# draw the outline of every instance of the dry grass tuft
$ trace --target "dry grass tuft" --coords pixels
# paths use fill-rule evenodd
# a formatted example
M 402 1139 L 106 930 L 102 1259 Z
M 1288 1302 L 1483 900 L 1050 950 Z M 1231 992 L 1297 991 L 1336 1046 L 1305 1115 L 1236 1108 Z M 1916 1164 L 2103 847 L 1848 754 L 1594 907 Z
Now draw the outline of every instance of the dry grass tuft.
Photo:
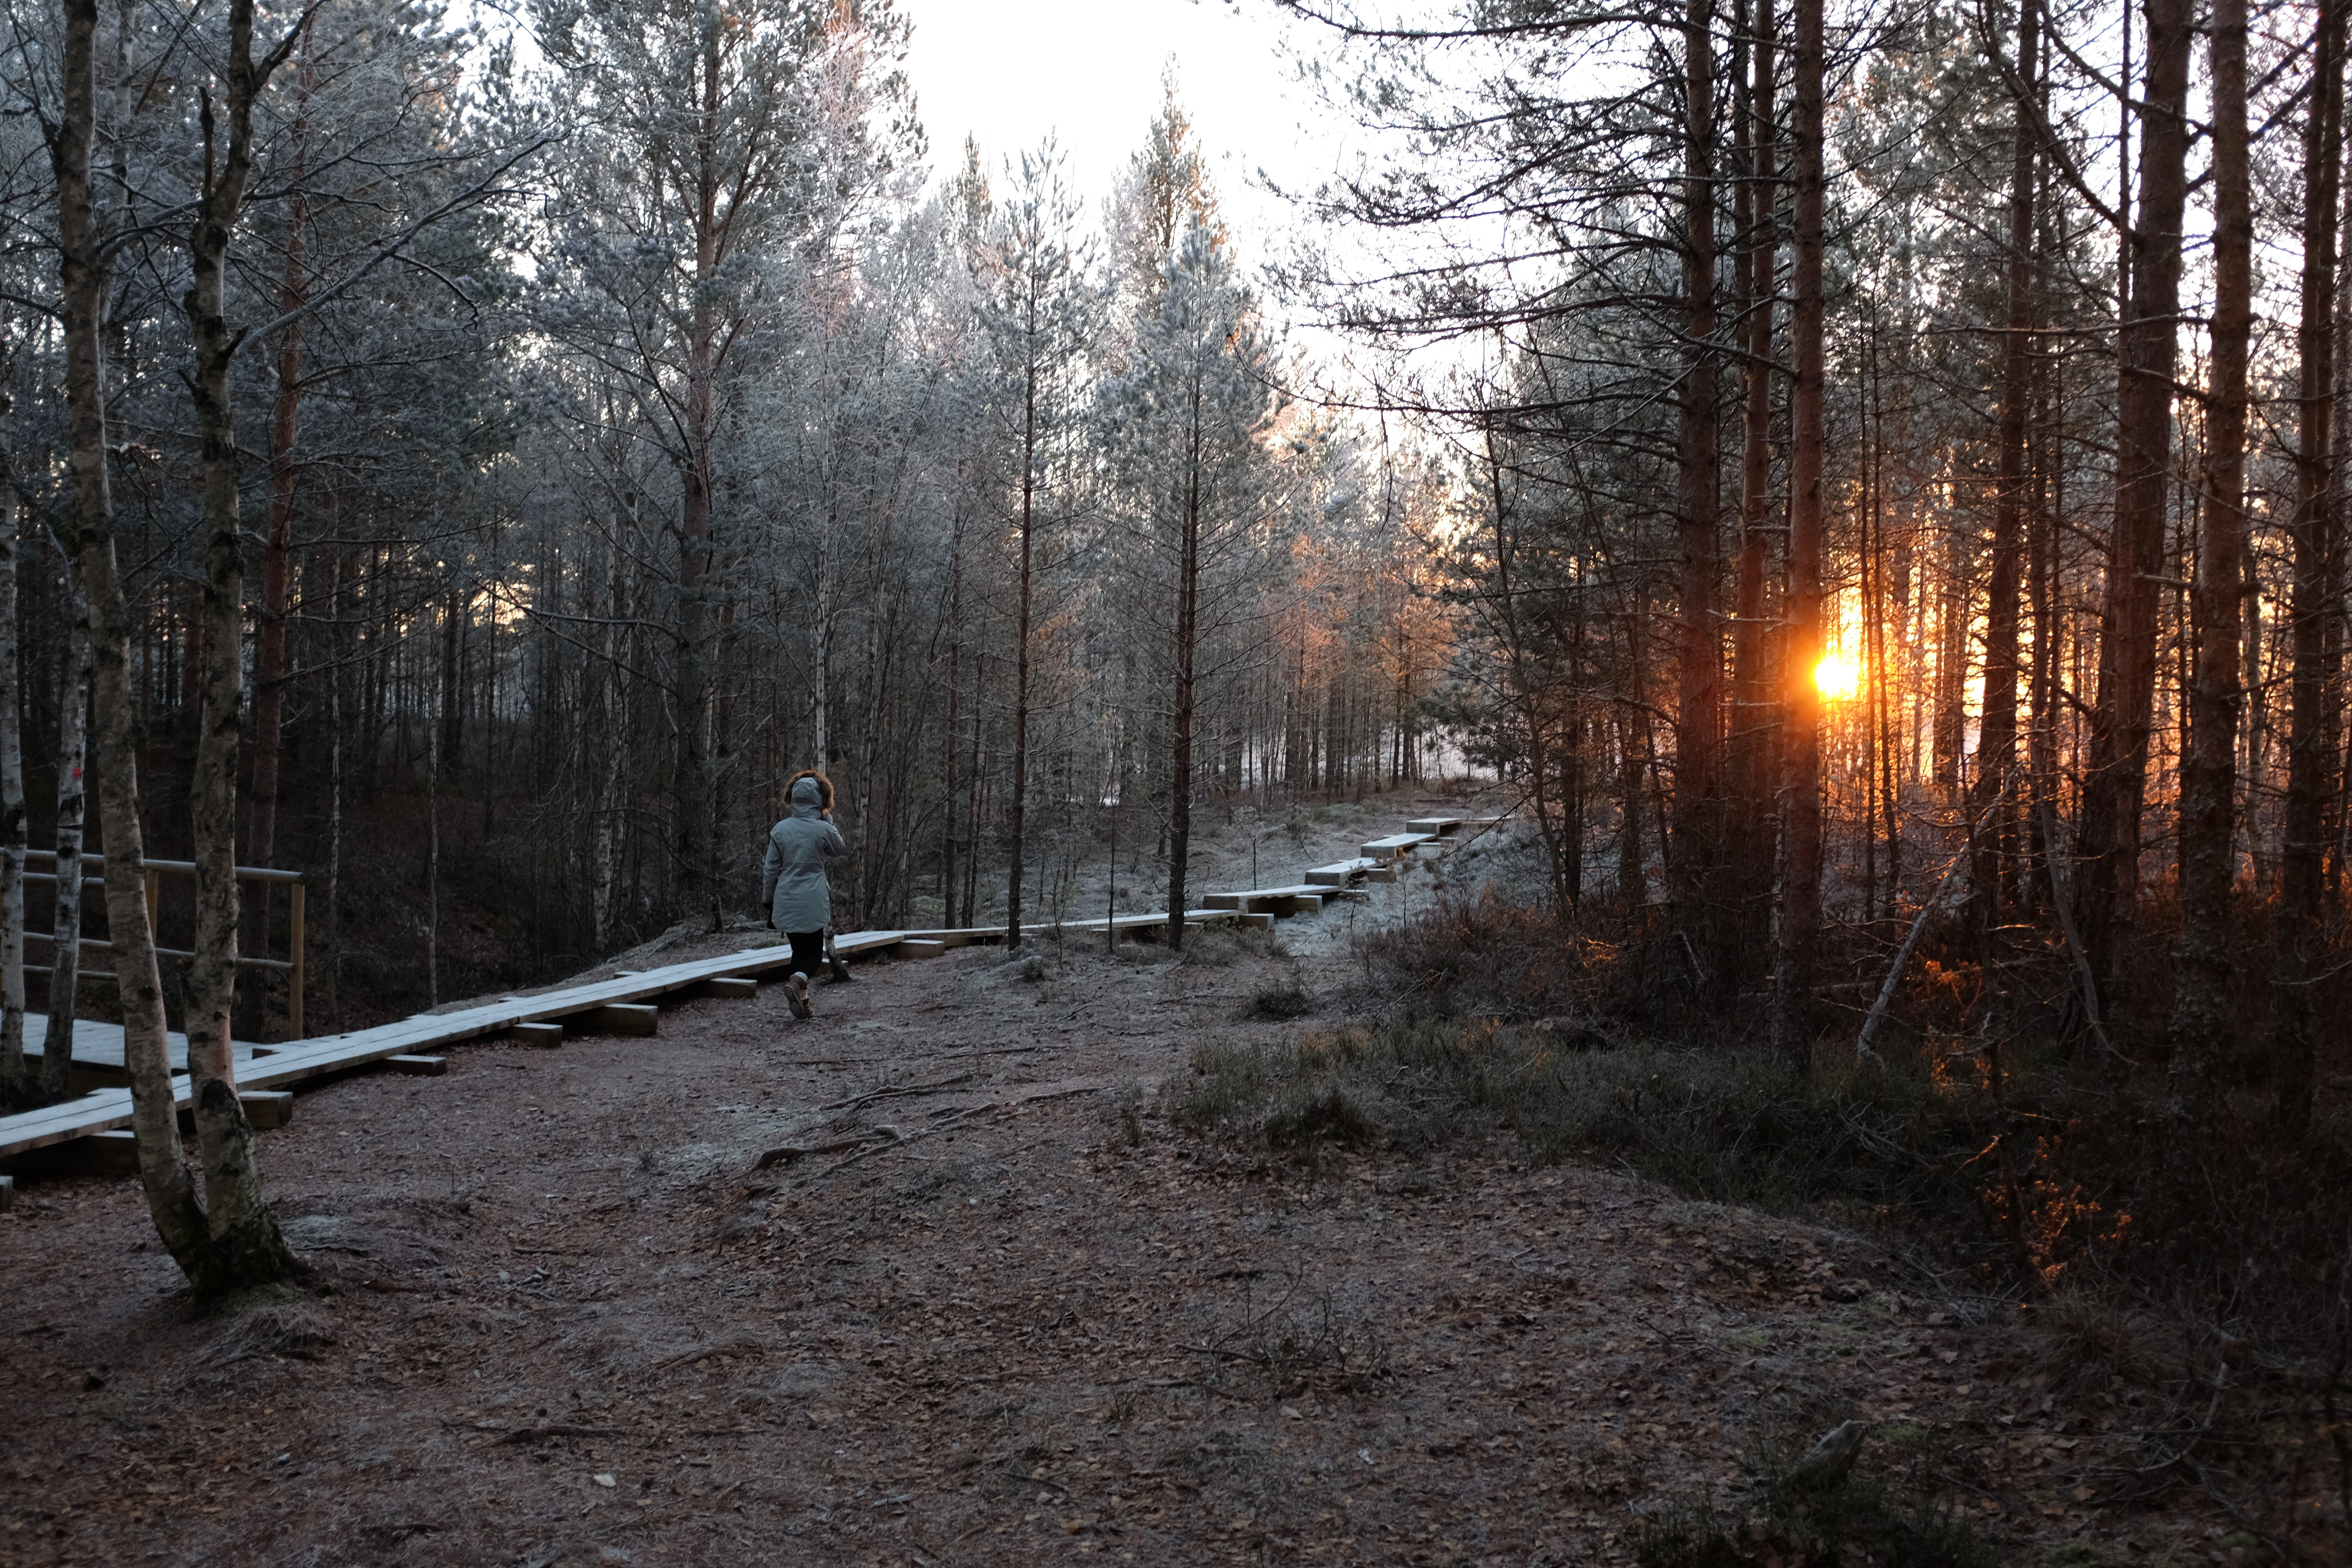
M 244 1311 L 231 1326 L 206 1347 L 203 1358 L 206 1364 L 216 1367 L 245 1360 L 272 1356 L 314 1361 L 320 1349 L 336 1342 L 333 1321 L 322 1308 L 306 1300 L 267 1302 Z

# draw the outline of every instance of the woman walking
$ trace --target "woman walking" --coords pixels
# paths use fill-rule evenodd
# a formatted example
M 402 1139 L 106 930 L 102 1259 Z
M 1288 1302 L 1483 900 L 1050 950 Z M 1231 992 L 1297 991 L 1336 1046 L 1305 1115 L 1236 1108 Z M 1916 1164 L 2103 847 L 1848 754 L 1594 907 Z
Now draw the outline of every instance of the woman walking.
M 831 919 L 830 892 L 824 868 L 825 859 L 847 853 L 845 840 L 832 822 L 833 788 L 822 773 L 806 769 L 790 783 L 788 815 L 771 829 L 763 867 L 763 897 L 772 928 L 787 935 L 792 946 L 793 971 L 784 985 L 788 1002 L 796 1018 L 811 1018 L 814 1012 L 808 993 L 809 978 L 824 960 L 824 934 Z

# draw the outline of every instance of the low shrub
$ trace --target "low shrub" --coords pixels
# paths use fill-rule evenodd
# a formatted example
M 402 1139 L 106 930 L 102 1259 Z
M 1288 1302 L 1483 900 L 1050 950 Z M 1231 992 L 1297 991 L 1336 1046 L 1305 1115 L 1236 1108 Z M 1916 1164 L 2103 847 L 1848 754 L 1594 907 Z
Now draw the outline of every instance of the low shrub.
M 1285 1021 L 1305 1016 L 1315 1009 L 1314 998 L 1293 978 L 1255 987 L 1242 1011 L 1242 1017 Z

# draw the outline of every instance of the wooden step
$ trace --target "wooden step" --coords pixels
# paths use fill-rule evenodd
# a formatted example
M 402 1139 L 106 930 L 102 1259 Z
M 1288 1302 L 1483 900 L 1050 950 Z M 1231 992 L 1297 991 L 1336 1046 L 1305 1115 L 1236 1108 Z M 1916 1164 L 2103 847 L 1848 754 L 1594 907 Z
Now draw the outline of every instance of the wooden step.
M 1311 884 L 1282 888 L 1206 894 L 1202 901 L 1209 909 L 1250 912 L 1263 910 L 1279 915 L 1319 911 L 1327 899 L 1339 896 L 1339 890 L 1329 887 Z
M 703 982 L 698 993 L 705 997 L 725 999 L 750 999 L 757 995 L 758 979 L 752 976 L 720 976 Z
M 289 1091 L 240 1088 L 238 1097 L 251 1126 L 257 1131 L 276 1130 L 289 1123 L 291 1120 L 293 1097 Z M 184 1134 L 194 1130 L 193 1105 L 183 1103 L 177 1109 L 177 1124 Z
M 9 1163 L 17 1173 L 34 1177 L 106 1176 L 136 1174 L 137 1169 L 136 1136 L 128 1128 L 97 1132 L 48 1145 L 10 1157 Z
M 1449 837 L 1494 826 L 1509 819 L 1507 816 L 1496 816 L 1430 817 L 1407 820 L 1408 832 Z
M 1385 862 L 1367 858 L 1360 858 L 1313 868 L 1306 873 L 1306 881 L 1311 885 L 1347 888 L 1355 879 L 1369 877 L 1375 872 L 1389 872 Z M 1393 879 L 1391 874 L 1381 879 Z
M 894 956 L 905 959 L 927 958 L 939 956 L 946 952 L 946 942 L 938 940 L 909 937 L 902 940 L 890 951 Z
M 1404 833 L 1367 842 L 1359 847 L 1361 857 L 1388 861 L 1410 853 L 1419 847 L 1436 841 L 1436 835 L 1425 833 Z
M 526 1021 L 514 1026 L 506 1037 L 516 1044 L 537 1048 L 553 1048 L 561 1046 L 564 1037 L 564 1026 L 561 1023 Z
M 441 1056 L 401 1054 L 381 1058 L 383 1066 L 404 1076 L 437 1077 L 446 1075 L 447 1068 L 446 1058 Z
M 658 1007 L 648 1004 L 613 1003 L 567 1019 L 566 1023 L 583 1032 L 651 1037 L 657 1033 Z
M 239 1100 L 252 1126 L 262 1131 L 282 1128 L 290 1122 L 294 1107 L 294 1095 L 289 1090 L 247 1090 L 240 1093 Z

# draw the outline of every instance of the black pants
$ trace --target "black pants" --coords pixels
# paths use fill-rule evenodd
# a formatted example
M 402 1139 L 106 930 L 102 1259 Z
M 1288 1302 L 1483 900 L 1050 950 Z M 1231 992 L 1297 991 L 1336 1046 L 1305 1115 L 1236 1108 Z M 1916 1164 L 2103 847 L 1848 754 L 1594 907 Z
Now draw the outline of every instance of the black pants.
M 793 970 L 812 977 L 821 974 L 824 971 L 824 931 L 787 933 L 793 954 Z

